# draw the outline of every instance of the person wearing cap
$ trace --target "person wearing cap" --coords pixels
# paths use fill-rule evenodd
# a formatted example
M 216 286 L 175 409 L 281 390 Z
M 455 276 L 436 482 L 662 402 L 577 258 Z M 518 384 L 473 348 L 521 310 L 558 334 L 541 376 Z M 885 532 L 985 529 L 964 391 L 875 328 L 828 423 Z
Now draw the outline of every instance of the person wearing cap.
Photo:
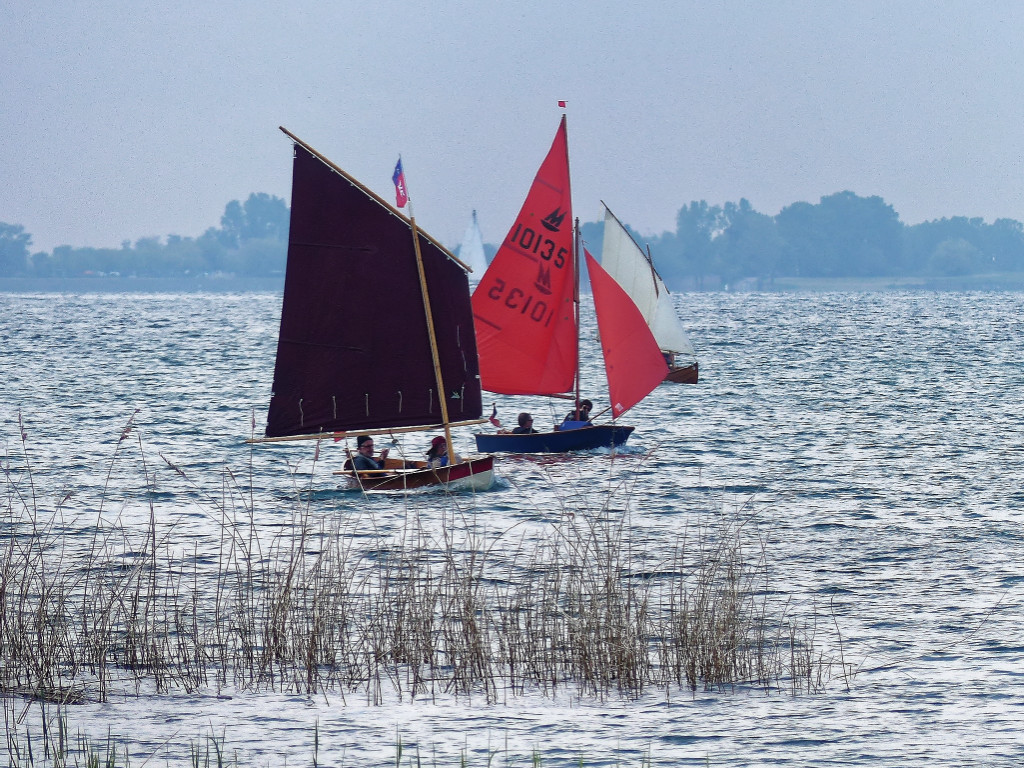
M 432 439 L 430 448 L 426 454 L 428 465 L 432 468 L 442 467 L 447 465 L 449 461 L 447 443 L 444 436 L 436 436 Z
M 357 452 L 352 458 L 352 468 L 357 471 L 364 471 L 383 470 L 385 467 L 385 461 L 389 452 L 388 448 L 383 449 L 378 460 L 373 457 L 374 445 L 373 438 L 368 435 L 359 435 L 357 438 Z

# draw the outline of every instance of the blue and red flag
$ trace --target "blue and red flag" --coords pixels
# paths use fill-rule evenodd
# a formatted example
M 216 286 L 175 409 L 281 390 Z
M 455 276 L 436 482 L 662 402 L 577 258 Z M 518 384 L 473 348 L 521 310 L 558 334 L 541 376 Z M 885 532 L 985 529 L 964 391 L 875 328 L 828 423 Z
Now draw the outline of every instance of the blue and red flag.
M 401 158 L 399 158 L 394 171 L 393 177 L 393 181 L 395 185 L 396 197 L 396 204 L 398 208 L 402 208 L 408 203 L 408 194 Z

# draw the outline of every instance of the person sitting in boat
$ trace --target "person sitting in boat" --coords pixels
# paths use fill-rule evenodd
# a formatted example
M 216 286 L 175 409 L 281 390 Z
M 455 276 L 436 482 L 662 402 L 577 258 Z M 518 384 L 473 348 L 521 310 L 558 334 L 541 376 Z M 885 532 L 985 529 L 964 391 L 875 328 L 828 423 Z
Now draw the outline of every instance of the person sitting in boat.
M 368 435 L 361 435 L 357 437 L 357 453 L 351 458 L 351 468 L 357 471 L 364 471 L 383 470 L 385 467 L 385 462 L 389 451 L 388 447 L 382 450 L 379 459 L 375 459 L 373 455 L 374 451 L 374 445 L 373 438 Z
M 530 413 L 526 412 L 521 412 L 518 417 L 518 426 L 512 430 L 512 434 L 533 434 L 538 432 L 532 427 L 533 419 Z
M 575 429 L 591 425 L 590 419 L 590 415 L 593 405 L 590 400 L 585 399 L 579 402 L 577 408 L 567 414 L 559 428 L 560 431 Z
M 431 446 L 426 455 L 428 464 L 432 468 L 447 466 L 449 462 L 447 442 L 444 436 L 435 436 L 431 442 Z

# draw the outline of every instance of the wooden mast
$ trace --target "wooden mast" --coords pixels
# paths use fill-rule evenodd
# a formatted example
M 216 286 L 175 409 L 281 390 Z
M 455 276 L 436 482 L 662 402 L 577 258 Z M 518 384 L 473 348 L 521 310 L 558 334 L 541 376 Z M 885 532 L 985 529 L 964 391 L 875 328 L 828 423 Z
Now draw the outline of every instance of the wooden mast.
M 576 364 L 575 387 L 575 406 L 574 415 L 578 421 L 580 414 L 580 393 L 581 389 L 580 380 L 580 284 L 579 241 L 580 237 L 579 222 L 578 217 L 574 223 L 575 228 L 573 244 L 574 292 L 574 307 L 576 330 Z
M 574 289 L 573 295 L 576 332 L 576 345 L 575 398 L 574 416 L 578 419 L 580 412 L 580 392 L 581 388 L 580 381 L 580 262 L 579 258 L 580 240 L 579 220 L 578 216 L 574 221 L 573 251 Z M 568 144 L 567 117 L 563 112 L 562 119 L 562 124 L 565 128 L 566 142 L 566 176 L 571 189 L 571 175 L 569 163 Z M 560 102 L 559 106 L 564 107 L 564 103 Z M 569 203 L 571 208 L 571 190 Z
M 653 260 L 650 251 L 649 242 L 646 245 L 646 253 L 647 259 L 651 272 L 652 281 L 654 285 L 654 292 L 656 297 L 660 296 L 660 291 L 658 287 L 658 279 L 657 281 L 658 274 L 653 264 Z
M 660 296 L 660 291 L 658 284 L 660 275 L 654 265 L 649 243 L 645 243 L 646 253 L 626 227 L 610 209 L 602 199 L 601 204 L 605 208 L 606 214 L 611 216 L 618 224 L 621 229 L 625 232 L 640 251 L 645 257 L 651 272 L 651 276 L 655 291 L 655 296 Z
M 432 357 L 444 431 L 449 465 L 455 462 L 455 456 L 452 448 L 451 427 L 449 419 L 442 373 L 440 363 L 435 330 L 425 273 L 420 247 L 417 227 L 412 209 L 411 197 L 408 193 L 408 185 L 406 182 L 406 194 L 409 199 L 410 220 L 415 254 Z
M 408 220 L 410 224 L 428 333 L 442 420 L 449 456 L 449 464 L 454 462 L 454 454 L 452 450 L 451 429 L 448 412 L 435 330 L 419 240 L 419 232 L 414 218 L 410 198 L 410 215 Z M 284 127 L 279 125 L 280 130 L 292 140 L 374 200 L 400 217 L 405 218 L 400 212 L 386 201 Z M 341 432 L 304 435 L 298 435 L 279 438 L 266 438 L 251 440 L 246 442 L 273 442 L 289 440 L 318 439 L 328 436 L 339 438 L 347 433 Z M 468 272 L 472 270 L 429 235 L 424 232 L 424 236 L 439 248 L 450 258 Z M 426 426 L 408 428 L 365 430 L 360 432 L 377 434 L 394 432 L 417 431 L 431 428 Z M 483 423 L 481 419 L 458 423 L 458 425 Z

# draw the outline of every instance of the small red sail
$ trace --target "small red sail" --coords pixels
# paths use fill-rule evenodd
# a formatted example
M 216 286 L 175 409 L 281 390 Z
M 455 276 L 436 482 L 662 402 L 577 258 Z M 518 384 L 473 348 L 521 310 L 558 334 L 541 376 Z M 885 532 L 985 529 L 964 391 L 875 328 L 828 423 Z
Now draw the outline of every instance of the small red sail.
M 655 339 L 640 311 L 629 296 L 589 253 L 584 250 L 590 279 L 609 388 L 609 394 L 614 418 L 620 416 L 639 402 L 663 380 L 668 372 L 668 367 Z
M 551 147 L 536 176 L 520 212 L 475 291 L 472 298 L 482 388 L 504 394 L 548 394 L 570 391 L 575 380 L 578 342 L 574 306 L 573 218 L 572 214 L 566 126 L 564 115 Z

